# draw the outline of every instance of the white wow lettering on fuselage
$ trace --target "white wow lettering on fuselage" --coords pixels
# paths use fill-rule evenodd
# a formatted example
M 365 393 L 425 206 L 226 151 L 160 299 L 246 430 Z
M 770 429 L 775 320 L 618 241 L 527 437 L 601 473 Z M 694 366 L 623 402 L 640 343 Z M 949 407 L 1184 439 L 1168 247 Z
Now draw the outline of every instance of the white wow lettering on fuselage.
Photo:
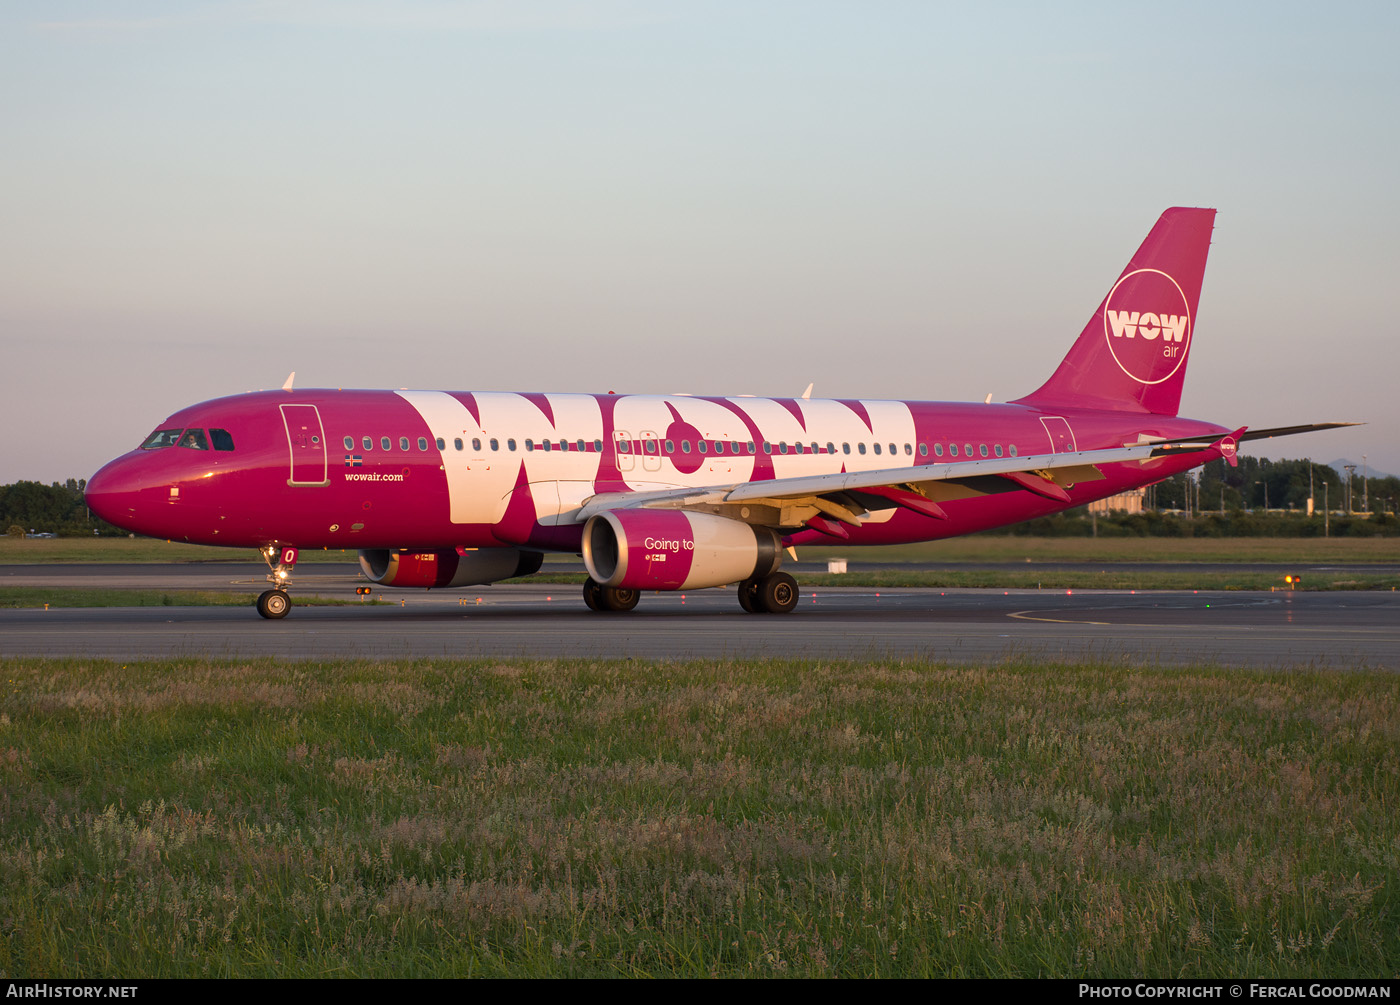
M 1187 315 L 1163 314 L 1122 310 L 1107 310 L 1106 314 L 1113 336 L 1117 338 L 1129 338 L 1140 337 L 1147 340 L 1155 340 L 1160 336 L 1165 341 L 1182 342 L 1185 337 L 1188 321 Z

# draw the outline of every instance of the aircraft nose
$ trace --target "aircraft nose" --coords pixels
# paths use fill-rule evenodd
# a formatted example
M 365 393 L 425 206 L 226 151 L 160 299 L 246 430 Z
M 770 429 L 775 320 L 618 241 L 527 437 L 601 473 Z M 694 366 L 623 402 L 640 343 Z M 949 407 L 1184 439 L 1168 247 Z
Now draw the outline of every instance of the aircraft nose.
M 135 513 L 135 506 L 142 482 L 131 464 L 124 459 L 118 459 L 107 464 L 89 479 L 84 492 L 87 506 L 102 519 L 117 526 L 128 527 Z

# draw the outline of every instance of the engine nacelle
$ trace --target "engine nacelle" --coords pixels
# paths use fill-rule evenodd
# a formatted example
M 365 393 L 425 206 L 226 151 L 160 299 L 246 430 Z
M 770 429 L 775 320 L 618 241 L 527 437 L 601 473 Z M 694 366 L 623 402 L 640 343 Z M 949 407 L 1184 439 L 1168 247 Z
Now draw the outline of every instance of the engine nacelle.
M 485 548 L 469 550 L 443 550 L 426 552 L 380 549 L 359 551 L 359 562 L 366 577 L 383 586 L 418 588 L 458 587 L 484 584 L 533 573 L 540 569 L 543 559 L 542 554 L 511 548 Z
M 591 578 L 604 586 L 627 589 L 673 590 L 712 587 L 767 575 L 776 570 L 781 560 L 781 542 L 776 532 L 715 515 L 674 510 L 625 509 L 600 513 L 590 518 L 583 531 L 583 556 Z

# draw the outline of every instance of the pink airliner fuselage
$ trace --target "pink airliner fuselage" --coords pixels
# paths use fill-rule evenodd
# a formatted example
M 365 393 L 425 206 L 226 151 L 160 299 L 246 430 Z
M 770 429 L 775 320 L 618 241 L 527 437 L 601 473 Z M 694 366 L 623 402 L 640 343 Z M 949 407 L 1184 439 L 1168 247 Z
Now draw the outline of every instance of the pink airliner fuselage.
M 1030 395 L 1008 404 L 833 399 L 418 391 L 284 389 L 217 399 L 177 411 L 138 448 L 106 465 L 87 485 L 88 503 L 103 519 L 141 534 L 198 543 L 262 549 L 275 587 L 258 600 L 264 617 L 281 617 L 290 605 L 284 588 L 300 548 L 356 549 L 368 578 L 389 586 L 465 586 L 534 572 L 544 551 L 582 552 L 589 573 L 584 598 L 595 610 L 630 610 L 641 590 L 691 589 L 739 583 L 739 602 L 749 611 L 788 611 L 796 602 L 795 582 L 779 569 L 785 548 L 816 541 L 857 545 L 933 540 L 1011 524 L 1142 487 L 1222 456 L 1233 464 L 1238 440 L 1296 429 L 1249 433 L 1177 415 L 1215 211 L 1171 208 L 1164 213 L 1048 381 Z

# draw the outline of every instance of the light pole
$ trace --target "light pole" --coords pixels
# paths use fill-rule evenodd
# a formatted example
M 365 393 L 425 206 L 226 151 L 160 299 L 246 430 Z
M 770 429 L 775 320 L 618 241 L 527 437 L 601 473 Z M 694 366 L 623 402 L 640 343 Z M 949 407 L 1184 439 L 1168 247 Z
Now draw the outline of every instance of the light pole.
M 1353 511 L 1352 504 L 1352 481 L 1356 465 L 1353 464 L 1343 465 L 1347 473 L 1346 492 L 1346 511 L 1349 517 Z
M 1256 480 L 1256 484 L 1259 484 L 1263 486 L 1264 500 L 1264 511 L 1267 515 L 1269 509 L 1267 491 L 1267 481 L 1263 480 Z
M 1369 469 L 1367 463 L 1367 455 L 1363 453 L 1363 513 L 1369 517 L 1369 495 L 1368 491 L 1369 473 Z

